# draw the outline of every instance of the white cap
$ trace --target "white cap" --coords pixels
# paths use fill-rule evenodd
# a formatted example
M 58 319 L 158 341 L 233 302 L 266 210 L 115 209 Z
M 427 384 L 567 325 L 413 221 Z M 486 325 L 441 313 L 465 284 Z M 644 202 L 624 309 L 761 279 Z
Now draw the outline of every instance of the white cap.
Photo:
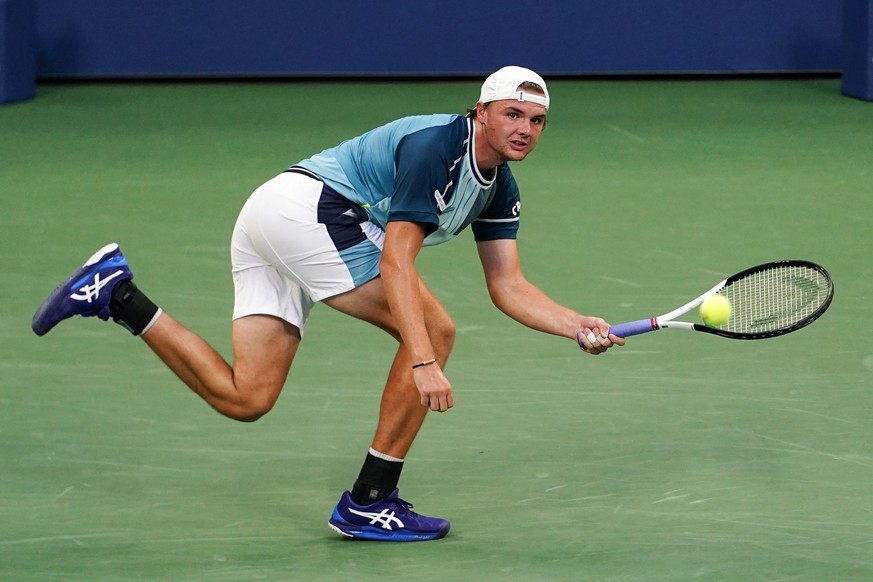
M 549 94 L 544 81 L 538 74 L 529 69 L 516 66 L 508 66 L 500 69 L 489 76 L 482 85 L 479 101 L 483 103 L 488 103 L 494 101 L 511 99 L 523 102 L 530 102 L 542 105 L 548 110 L 549 106 Z M 519 90 L 519 86 L 526 82 L 532 82 L 542 87 L 544 95 L 533 94 Z

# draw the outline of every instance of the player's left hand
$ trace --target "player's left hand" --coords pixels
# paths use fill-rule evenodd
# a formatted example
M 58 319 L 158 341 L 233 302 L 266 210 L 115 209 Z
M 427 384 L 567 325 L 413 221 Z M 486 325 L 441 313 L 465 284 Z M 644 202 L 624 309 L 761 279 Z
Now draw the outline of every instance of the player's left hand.
M 419 391 L 421 404 L 437 412 L 445 412 L 454 406 L 453 393 L 450 382 L 445 376 L 438 363 L 413 369 L 413 375 L 416 386 Z

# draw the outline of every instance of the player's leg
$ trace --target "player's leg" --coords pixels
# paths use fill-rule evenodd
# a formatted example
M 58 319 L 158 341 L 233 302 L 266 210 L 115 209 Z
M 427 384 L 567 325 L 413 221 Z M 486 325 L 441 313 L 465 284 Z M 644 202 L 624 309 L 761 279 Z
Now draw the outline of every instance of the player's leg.
M 297 327 L 277 317 L 266 315 L 252 315 L 233 320 L 233 365 L 228 364 L 206 341 L 165 313 L 157 321 L 141 338 L 182 381 L 218 412 L 233 419 L 247 422 L 256 420 L 271 410 L 281 392 L 300 342 L 300 333 Z
M 304 294 L 304 298 L 323 301 L 334 308 L 377 325 L 399 339 L 398 327 L 393 320 L 378 270 L 384 233 L 366 219 L 366 214 L 304 171 L 290 171 L 267 184 L 252 196 L 240 216 L 231 246 L 236 280 L 250 271 L 259 272 L 257 265 L 265 261 L 270 267 L 264 271 L 278 273 L 291 290 Z M 397 497 L 396 484 L 403 460 L 373 449 L 365 461 L 365 476 L 376 472 L 375 489 L 384 497 L 370 506 L 355 504 L 346 491 L 329 523 L 343 535 L 393 541 L 410 541 L 443 537 L 449 529 L 448 521 L 419 515 L 409 510 L 410 505 Z M 412 379 L 409 357 L 401 345 L 386 389 L 377 443 L 385 443 L 386 449 L 398 455 L 405 455 L 423 421 L 427 408 L 422 406 Z M 428 329 L 443 364 L 448 356 L 454 336 L 451 320 L 429 290 L 421 282 Z M 278 288 L 275 293 L 283 305 L 302 305 L 306 310 L 300 313 L 270 312 L 289 322 L 303 322 L 310 306 L 302 301 L 285 301 L 286 294 Z M 238 296 L 234 315 L 264 312 L 240 300 L 240 292 L 257 288 L 244 281 L 237 281 Z M 270 304 L 272 295 L 248 293 L 259 298 L 257 305 Z
M 310 237 L 319 251 L 323 246 L 336 253 L 329 241 L 311 235 L 317 221 L 276 220 L 280 217 L 292 216 L 298 209 L 285 207 L 283 200 L 303 205 L 303 215 L 315 215 L 312 206 L 321 190 L 321 183 L 305 177 L 284 175 L 258 188 L 243 208 L 234 230 L 231 250 L 234 274 L 235 293 L 233 335 L 234 362 L 232 366 L 203 339 L 160 310 L 132 281 L 133 275 L 117 244 L 106 245 L 92 256 L 45 300 L 34 316 L 32 326 L 35 333 L 43 336 L 62 320 L 78 315 L 115 320 L 136 335 L 140 335 L 158 356 L 195 392 L 221 413 L 238 420 L 253 421 L 271 409 L 282 389 L 301 339 L 302 329 L 313 301 L 291 277 L 291 273 L 282 274 L 261 251 L 285 245 L 295 250 L 306 249 Z M 277 266 L 285 268 L 287 261 L 282 261 Z M 336 268 L 344 269 L 340 261 Z
M 352 490 L 343 494 L 329 522 L 332 528 L 343 535 L 359 538 L 394 541 L 411 541 L 437 539 L 446 535 L 450 527 L 449 521 L 412 513 L 405 502 L 397 497 L 397 486 L 405 457 L 418 433 L 429 409 L 421 404 L 412 374 L 411 359 L 390 312 L 381 279 L 377 278 L 350 292 L 325 300 L 333 308 L 376 325 L 391 334 L 400 342 L 383 392 L 378 423 L 374 439 Z M 420 285 L 427 329 L 439 364 L 444 367 L 454 343 L 455 329 L 450 316 L 422 280 Z M 384 518 L 389 514 L 400 516 L 395 519 Z
M 411 358 L 403 343 L 387 302 L 382 279 L 378 278 L 350 292 L 323 301 L 333 308 L 375 325 L 385 330 L 400 342 L 383 393 L 378 426 L 373 443 L 374 448 L 392 457 L 405 457 L 429 409 L 422 405 L 413 379 Z M 444 368 L 455 340 L 455 326 L 449 314 L 425 283 L 419 279 L 420 291 L 426 326 L 439 365 Z
M 282 174 L 264 184 L 251 195 L 241 211 L 234 228 L 231 243 L 231 258 L 235 293 L 232 330 L 233 362 L 232 367 L 201 338 L 169 317 L 161 317 L 143 338 L 158 356 L 193 390 L 219 412 L 237 420 L 254 421 L 268 412 L 278 399 L 300 344 L 304 326 L 314 302 L 298 274 L 304 272 L 315 280 L 333 281 L 333 271 L 346 272 L 323 226 L 317 223 L 317 208 L 322 185 L 309 177 L 296 174 Z
M 155 352 L 185 383 L 218 411 L 232 418 L 248 421 L 257 419 L 271 408 L 283 386 L 300 340 L 298 327 L 275 317 L 261 315 L 238 319 L 234 324 L 234 367 L 230 366 L 208 343 L 164 313 L 132 283 L 133 275 L 120 248 L 114 243 L 100 249 L 64 282 L 55 289 L 37 310 L 32 323 L 33 331 L 42 336 L 63 320 L 78 315 L 112 319 L 143 339 Z

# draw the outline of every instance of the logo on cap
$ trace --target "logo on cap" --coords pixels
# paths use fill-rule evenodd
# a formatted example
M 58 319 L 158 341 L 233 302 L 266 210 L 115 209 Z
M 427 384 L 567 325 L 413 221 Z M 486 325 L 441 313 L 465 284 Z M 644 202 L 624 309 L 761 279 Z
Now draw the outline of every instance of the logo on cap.
M 535 103 L 543 106 L 548 110 L 550 101 L 549 95 L 545 82 L 540 75 L 529 69 L 516 66 L 508 66 L 502 68 L 490 75 L 482 85 L 479 101 L 485 103 L 501 100 L 512 100 Z M 518 88 L 525 83 L 533 83 L 542 88 L 543 95 L 527 92 Z

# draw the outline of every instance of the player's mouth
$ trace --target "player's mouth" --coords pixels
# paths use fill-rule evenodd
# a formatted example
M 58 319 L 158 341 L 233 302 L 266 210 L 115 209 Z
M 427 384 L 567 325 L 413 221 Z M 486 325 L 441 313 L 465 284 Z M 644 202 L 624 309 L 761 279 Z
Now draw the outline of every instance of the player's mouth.
M 511 149 L 518 151 L 523 151 L 527 149 L 528 145 L 526 141 L 518 140 L 510 140 L 509 144 Z

